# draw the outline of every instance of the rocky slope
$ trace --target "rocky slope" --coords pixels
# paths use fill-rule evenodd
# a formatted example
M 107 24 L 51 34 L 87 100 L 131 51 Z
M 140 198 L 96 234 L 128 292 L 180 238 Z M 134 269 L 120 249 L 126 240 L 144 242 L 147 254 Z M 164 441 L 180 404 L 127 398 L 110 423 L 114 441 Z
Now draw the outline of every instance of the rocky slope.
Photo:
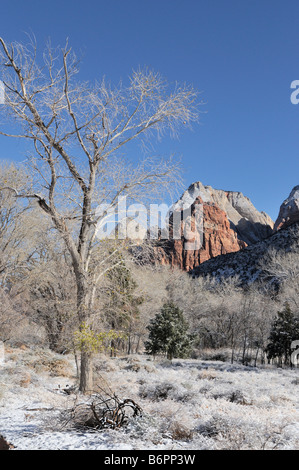
M 274 226 L 274 232 L 280 229 L 291 225 L 294 223 L 299 221 L 299 185 L 293 188 L 289 196 L 285 199 L 280 208 L 279 214 Z
M 292 252 L 299 253 L 299 222 L 282 228 L 267 238 L 255 244 L 250 245 L 235 253 L 231 253 L 208 260 L 196 268 L 192 272 L 192 276 L 210 276 L 219 279 L 219 280 L 233 276 L 238 276 L 240 280 L 240 285 L 248 285 L 256 281 L 263 279 L 266 273 L 263 267 L 263 260 L 267 260 L 267 255 L 273 250 L 283 251 L 283 253 Z

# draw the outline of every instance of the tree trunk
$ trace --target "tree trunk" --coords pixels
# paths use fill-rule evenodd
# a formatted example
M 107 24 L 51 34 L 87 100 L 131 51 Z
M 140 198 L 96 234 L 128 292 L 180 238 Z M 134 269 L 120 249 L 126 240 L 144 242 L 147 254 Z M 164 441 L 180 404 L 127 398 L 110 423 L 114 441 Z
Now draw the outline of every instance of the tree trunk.
M 80 373 L 79 390 L 83 393 L 88 393 L 93 391 L 93 365 L 92 354 L 89 350 L 89 345 L 83 345 L 81 352 Z M 77 293 L 77 310 L 80 327 L 81 328 L 85 322 L 86 323 L 89 317 L 89 309 L 88 298 L 89 296 L 88 283 L 83 273 L 76 273 Z
M 79 389 L 82 393 L 88 393 L 93 392 L 93 362 L 91 353 L 83 350 L 82 349 L 81 354 L 80 380 Z

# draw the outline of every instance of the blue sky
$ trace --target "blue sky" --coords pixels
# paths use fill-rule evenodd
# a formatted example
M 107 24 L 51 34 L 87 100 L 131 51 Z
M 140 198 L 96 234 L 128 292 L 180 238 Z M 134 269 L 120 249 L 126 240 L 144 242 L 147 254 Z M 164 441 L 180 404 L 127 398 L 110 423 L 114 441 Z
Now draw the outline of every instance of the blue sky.
M 199 91 L 205 103 L 200 125 L 182 134 L 179 140 L 165 140 L 156 151 L 166 156 L 173 153 L 182 157 L 186 187 L 196 180 L 219 189 L 240 191 L 250 198 L 254 205 L 276 219 L 280 205 L 295 185 L 299 184 L 299 106 L 291 103 L 291 82 L 299 79 L 299 0 L 79 0 L 42 1 L 32 0 L 0 1 L 0 35 L 7 41 L 26 40 L 25 33 L 34 33 L 41 48 L 50 37 L 53 45 L 63 45 L 67 36 L 74 50 L 83 55 L 80 78 L 93 80 L 103 76 L 112 81 L 126 80 L 132 69 L 145 65 L 160 72 L 171 82 L 177 81 L 190 83 Z M 0 159 L 24 160 L 23 143 L 0 138 Z

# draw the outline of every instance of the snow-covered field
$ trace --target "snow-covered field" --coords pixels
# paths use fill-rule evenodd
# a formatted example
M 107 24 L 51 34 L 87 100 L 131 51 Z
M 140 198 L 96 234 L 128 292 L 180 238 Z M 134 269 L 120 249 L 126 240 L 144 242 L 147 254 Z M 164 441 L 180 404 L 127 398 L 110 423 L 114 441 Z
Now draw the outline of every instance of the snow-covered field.
M 5 362 L 0 365 L 0 433 L 18 450 L 58 449 L 107 450 L 159 450 L 278 449 L 299 449 L 299 369 L 277 369 L 269 366 L 254 368 L 217 361 L 186 360 L 154 361 L 143 355 L 115 358 L 98 357 L 96 363 L 97 377 L 96 382 L 104 389 L 107 385 L 122 399 L 133 399 L 143 409 L 143 415 L 130 421 L 127 427 L 116 430 L 109 429 L 95 432 L 72 429 L 71 425 L 66 427 L 62 417 L 65 411 L 84 398 L 74 394 L 66 394 L 63 389 L 76 383 L 75 369 L 72 357 L 54 355 L 48 351 L 24 349 L 10 349 L 5 352 Z

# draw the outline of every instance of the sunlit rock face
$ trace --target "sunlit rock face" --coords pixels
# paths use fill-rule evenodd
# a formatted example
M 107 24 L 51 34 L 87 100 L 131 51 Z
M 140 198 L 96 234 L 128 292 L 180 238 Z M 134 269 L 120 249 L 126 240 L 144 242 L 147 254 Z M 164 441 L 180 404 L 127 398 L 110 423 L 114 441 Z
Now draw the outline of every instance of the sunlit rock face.
M 205 186 L 200 182 L 196 182 L 189 187 L 173 207 L 174 212 L 182 212 L 181 231 L 182 235 L 180 239 L 173 239 L 171 230 L 172 222 L 170 217 L 170 239 L 159 251 L 161 263 L 176 266 L 184 270 L 189 271 L 206 261 L 217 256 L 238 251 L 251 244 L 259 242 L 273 233 L 274 223 L 266 213 L 257 211 L 249 199 L 239 192 L 219 190 L 214 189 L 210 186 Z M 192 243 L 196 234 L 193 229 L 188 239 L 185 219 L 183 215 L 187 208 L 191 209 L 191 226 L 194 225 L 194 210 L 199 203 L 202 207 L 203 219 L 201 244 L 196 246 L 192 250 Z
M 184 193 L 174 207 L 179 207 L 185 204 L 192 204 L 199 195 L 203 202 L 214 203 L 225 212 L 230 223 L 232 229 L 237 233 L 238 239 L 244 241 L 248 244 L 254 243 L 260 241 L 273 233 L 274 221 L 263 211 L 259 212 L 254 206 L 248 197 L 244 196 L 241 192 L 233 191 L 228 191 L 215 189 L 210 186 L 205 186 L 200 182 L 194 182 Z
M 197 196 L 195 200 L 191 205 L 188 216 L 185 216 L 184 211 L 177 206 L 175 212 L 179 213 L 181 238 L 177 239 L 173 237 L 173 215 L 170 219 L 169 239 L 164 245 L 160 252 L 161 257 L 163 264 L 169 264 L 173 267 L 178 267 L 184 270 L 189 271 L 196 267 L 203 262 L 218 255 L 234 252 L 248 245 L 242 240 L 238 239 L 237 233 L 232 229 L 226 213 L 215 204 L 208 202 L 203 202 L 200 196 Z M 202 222 L 199 227 L 196 221 L 196 209 L 197 205 L 201 205 Z
M 299 221 L 299 185 L 293 188 L 289 196 L 284 201 L 280 207 L 279 214 L 274 226 L 274 231 L 287 227 Z

